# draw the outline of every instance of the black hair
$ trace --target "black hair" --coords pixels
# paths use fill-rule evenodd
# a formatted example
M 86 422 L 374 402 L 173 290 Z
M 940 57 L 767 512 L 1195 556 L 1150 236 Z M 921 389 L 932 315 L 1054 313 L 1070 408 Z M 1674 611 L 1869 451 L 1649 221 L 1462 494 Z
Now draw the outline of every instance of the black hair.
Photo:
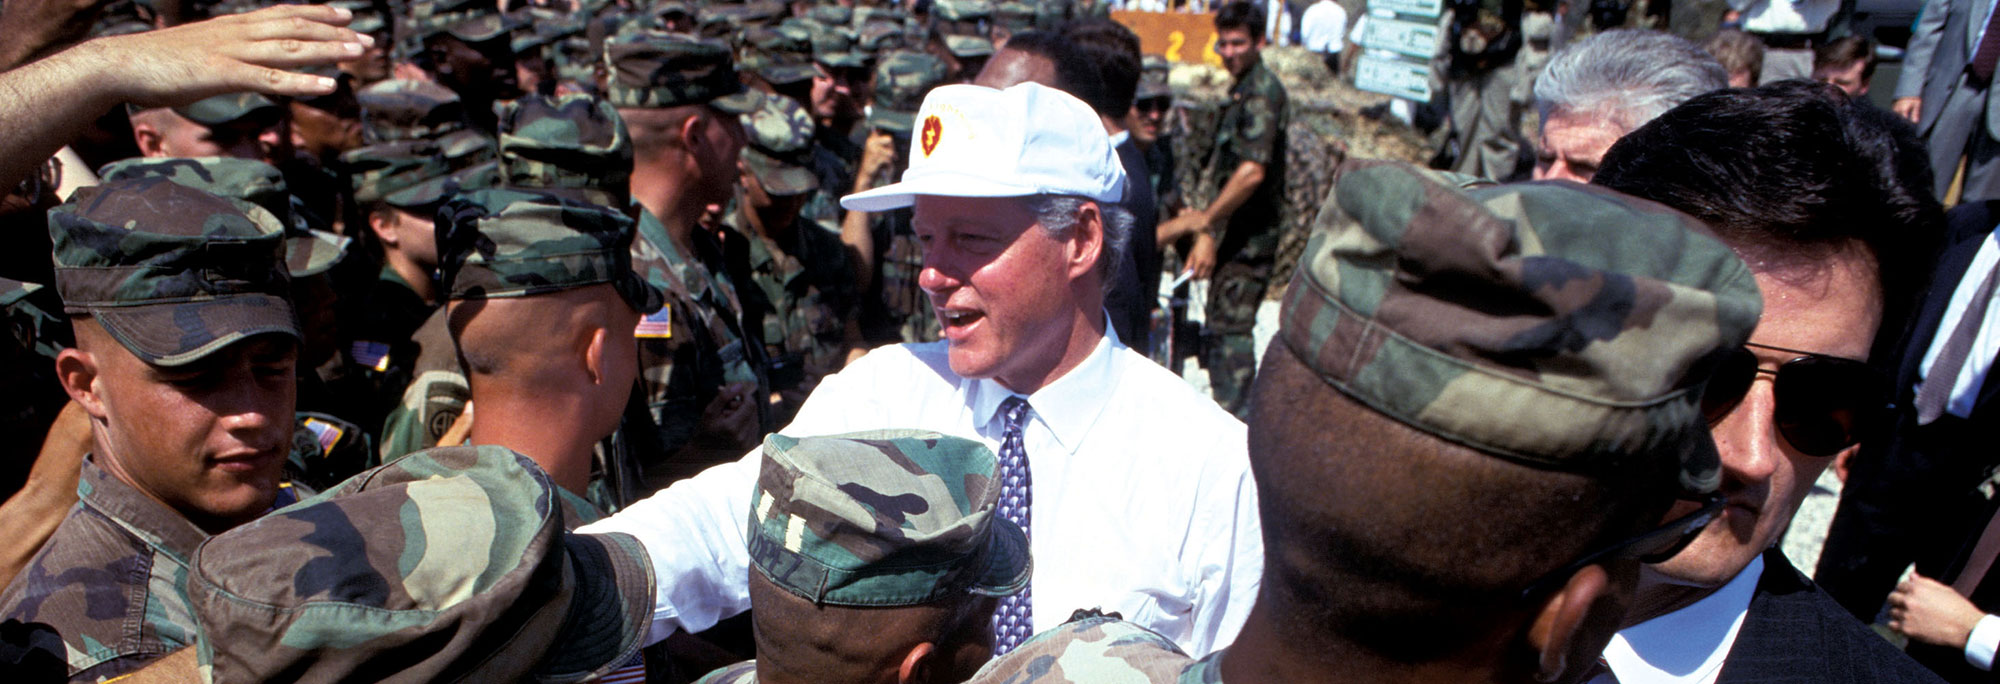
M 1924 240 L 1916 238 L 1940 232 L 1943 214 L 1931 195 L 1932 181 L 1922 144 L 1913 130 L 1885 115 L 1874 115 L 1829 85 L 1804 81 L 1787 81 L 1750 89 L 1729 89 L 1698 96 L 1626 135 L 1607 151 L 1593 183 L 1671 206 L 1706 222 L 1758 272 L 1809 272 L 1842 251 L 1859 245 L 1877 259 L 1886 318 L 1914 296 Z
M 1074 93 L 1102 116 L 1122 117 L 1131 109 L 1141 75 L 1142 61 L 1140 40 L 1134 32 L 1122 25 L 1107 19 L 1084 19 L 1065 24 L 1060 31 L 1061 37 L 1071 45 L 1078 61 L 1094 70 L 1091 87 L 1079 87 Z
M 1266 15 L 1263 9 L 1256 4 L 1240 0 L 1223 6 L 1215 15 L 1214 26 L 1218 33 L 1225 30 L 1245 30 L 1255 39 L 1262 36 L 1266 25 Z

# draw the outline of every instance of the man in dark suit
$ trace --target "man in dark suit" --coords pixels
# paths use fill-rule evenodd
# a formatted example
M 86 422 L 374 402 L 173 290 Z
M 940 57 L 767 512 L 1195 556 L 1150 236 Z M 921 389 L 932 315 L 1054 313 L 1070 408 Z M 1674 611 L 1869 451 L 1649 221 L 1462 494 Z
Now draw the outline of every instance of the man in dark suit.
M 1991 565 L 1993 554 L 1977 550 L 2000 502 L 1994 495 L 1992 442 L 1983 439 L 2000 416 L 2000 383 L 1982 382 L 1994 361 L 1992 342 L 1981 343 L 1980 337 L 1995 335 L 2000 319 L 1989 315 L 1991 292 L 1979 293 L 2000 262 L 2000 243 L 1995 243 L 1994 226 L 2000 222 L 2000 201 L 1961 205 L 1947 215 L 1948 244 L 1936 262 L 1936 273 L 1910 325 L 1891 348 L 1900 358 L 1894 370 L 1895 411 L 1885 437 L 1863 449 L 1854 461 L 1846 493 L 1834 521 L 1818 573 L 1828 590 L 1855 614 L 1873 617 L 1905 568 L 1914 562 L 1917 574 L 1890 595 L 1889 625 L 1913 637 L 1910 654 L 1952 681 L 1987 681 L 2000 625 L 1974 630 L 1982 615 L 2000 609 L 2000 582 L 1983 581 L 1994 576 L 1967 565 Z M 1950 371 L 1946 352 L 1955 336 L 1968 340 Z
M 1898 153 L 1917 142 L 1891 118 L 1866 116 L 1842 94 L 1823 85 L 1787 82 L 1751 90 L 1724 90 L 1696 97 L 1629 134 L 1610 149 L 1592 182 L 1663 203 L 1702 219 L 1749 264 L 1763 295 L 1763 315 L 1745 347 L 1723 355 L 1701 403 L 1721 455 L 1725 512 L 1681 553 L 1646 568 L 1627 625 L 1604 651 L 1609 673 L 1621 682 L 1664 681 L 1936 681 L 1935 677 L 1849 616 L 1773 549 L 1817 476 L 1836 459 L 1855 452 L 1861 433 L 1858 418 L 1884 405 L 1877 372 L 1866 362 L 1886 304 L 1906 296 L 1909 232 L 1934 229 L 1939 216 L 1922 164 L 1897 165 Z M 1802 147 L 1797 140 L 1829 141 Z
M 1991 31 L 1993 0 L 1927 0 L 1910 40 L 1892 106 L 1895 112 L 1916 123 L 1928 142 L 1935 181 L 1935 195 L 1942 200 L 1962 158 L 1966 161 L 1963 197 L 1968 201 L 2000 198 L 2000 107 L 1995 106 L 1997 90 L 1990 87 L 1996 62 L 2000 60 L 2000 31 Z

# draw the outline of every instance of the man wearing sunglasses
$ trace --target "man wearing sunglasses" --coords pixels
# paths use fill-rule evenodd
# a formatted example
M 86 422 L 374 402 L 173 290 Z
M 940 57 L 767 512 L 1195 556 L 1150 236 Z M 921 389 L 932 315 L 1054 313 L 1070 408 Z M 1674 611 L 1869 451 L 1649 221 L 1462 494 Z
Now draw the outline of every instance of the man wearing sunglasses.
M 1661 202 L 1703 219 L 1750 265 L 1763 296 L 1763 315 L 1747 344 L 1725 351 L 1701 404 L 1722 461 L 1723 515 L 1678 556 L 1646 567 L 1628 625 L 1604 652 L 1608 682 L 1934 682 L 1935 677 L 1851 617 L 1774 549 L 1816 480 L 1830 464 L 1857 449 L 1861 429 L 1887 404 L 1882 379 L 1865 361 L 1888 302 L 1903 302 L 1910 236 L 1936 230 L 1938 210 L 1928 196 L 1920 164 L 1896 164 L 1920 149 L 1913 134 L 1886 116 L 1871 115 L 1824 85 L 1793 82 L 1700 95 L 1627 135 L 1609 150 L 1593 183 Z M 1898 166 L 1918 169 L 1911 177 L 1892 174 Z
M 1698 410 L 1699 392 L 1718 351 L 1743 344 L 1760 307 L 1750 270 L 1695 220 L 1657 204 L 1578 184 L 1546 183 L 1460 189 L 1444 176 L 1405 165 L 1363 161 L 1345 166 L 1282 304 L 1281 326 L 1252 387 L 1249 447 L 1264 526 L 1266 561 L 1260 595 L 1236 643 L 1189 666 L 1179 682 L 1576 682 L 1588 675 L 1627 607 L 1641 561 L 1671 554 L 1719 512 L 1717 455 Z M 1668 514 L 1675 499 L 1694 499 L 1691 510 Z

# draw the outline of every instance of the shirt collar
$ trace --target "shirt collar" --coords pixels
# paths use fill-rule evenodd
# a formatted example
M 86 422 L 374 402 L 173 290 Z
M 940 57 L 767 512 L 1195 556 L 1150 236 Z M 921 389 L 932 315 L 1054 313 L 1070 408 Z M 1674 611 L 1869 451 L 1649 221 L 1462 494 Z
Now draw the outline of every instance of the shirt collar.
M 1129 130 L 1125 130 L 1111 135 L 1110 140 L 1111 146 L 1114 148 L 1121 146 L 1130 136 Z
M 1732 580 L 1709 595 L 1683 608 L 1622 630 L 1616 634 L 1604 652 L 1605 662 L 1619 681 L 1628 684 L 1703 684 L 1714 681 L 1745 618 L 1764 565 L 1761 554 Z
M 81 503 L 96 509 L 142 539 L 149 545 L 175 558 L 183 564 L 189 564 L 194 549 L 209 536 L 181 515 L 96 465 L 94 455 L 86 455 L 81 468 L 77 493 Z
M 1110 325 L 1107 314 L 1104 334 L 1090 353 L 1078 366 L 1028 396 L 1032 419 L 1038 419 L 1049 428 L 1062 448 L 1073 454 L 1105 408 L 1108 388 L 1115 387 L 1120 375 L 1120 367 L 1113 361 L 1125 348 Z M 1001 404 L 1008 398 L 1020 395 L 990 378 L 975 380 L 969 387 L 968 402 L 977 425 L 990 425 L 997 417 Z

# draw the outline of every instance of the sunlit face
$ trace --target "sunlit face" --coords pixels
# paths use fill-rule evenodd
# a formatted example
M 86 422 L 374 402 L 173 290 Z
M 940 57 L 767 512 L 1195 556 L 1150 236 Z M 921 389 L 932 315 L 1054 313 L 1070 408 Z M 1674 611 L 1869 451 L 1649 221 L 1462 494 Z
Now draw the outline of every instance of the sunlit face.
M 994 378 L 1011 387 L 1031 387 L 1063 357 L 1067 338 L 1066 315 L 1072 310 L 1068 261 L 1074 242 L 1058 239 L 1041 227 L 1027 200 L 1020 198 L 963 198 L 919 195 L 916 200 L 913 227 L 924 248 L 924 265 L 917 282 L 929 295 L 949 348 L 949 363 L 954 372 L 966 378 Z
M 1223 61 L 1225 68 L 1234 76 L 1240 78 L 1255 62 L 1263 45 L 1263 37 L 1253 35 L 1247 28 L 1219 29 L 1214 50 Z
M 1128 128 L 1134 141 L 1142 147 L 1149 147 L 1157 141 L 1164 126 L 1170 102 L 1168 97 L 1157 97 L 1136 101 L 1130 114 L 1127 118 Z
M 811 82 L 810 103 L 812 114 L 819 119 L 852 119 L 861 116 L 863 109 L 862 104 L 868 76 L 865 69 L 829 66 L 815 63 L 815 75 Z
M 95 401 L 84 403 L 100 430 L 97 452 L 105 467 L 140 490 L 212 532 L 249 520 L 268 509 L 276 496 L 294 428 L 296 341 L 283 335 L 262 335 L 237 343 L 185 367 L 167 368 L 147 364 L 100 332 L 86 353 L 95 362 L 96 373 L 89 384 Z
M 1729 498 L 1721 518 L 1705 529 L 1693 544 L 1670 560 L 1650 567 L 1670 583 L 1716 587 L 1727 582 L 1779 539 L 1821 471 L 1838 457 L 1815 457 L 1798 452 L 1778 433 L 1774 417 L 1773 377 L 1760 373 L 1741 402 L 1710 429 L 1721 457 L 1723 481 L 1719 492 Z M 1834 260 L 1824 272 L 1806 280 L 1756 273 L 1756 281 L 1763 294 L 1764 311 L 1750 342 L 1864 361 L 1881 316 L 1881 297 L 1872 258 L 1852 255 Z M 1750 346 L 1764 369 L 1772 370 L 1797 355 Z M 1669 517 L 1687 512 L 1679 509 Z
M 160 119 L 157 156 L 174 158 L 227 157 L 255 160 L 275 165 L 288 140 L 289 133 L 283 117 L 276 115 L 256 115 L 211 127 L 186 119 L 170 112 Z
M 1543 122 L 1533 176 L 1534 180 L 1563 179 L 1587 184 L 1597 171 L 1603 157 L 1610 147 L 1628 131 L 1607 117 L 1595 116 L 1588 112 L 1557 112 Z
M 1852 98 L 1864 97 L 1868 92 L 1870 84 L 1864 75 L 1867 60 L 1857 60 L 1844 66 L 1828 66 L 1816 68 L 1813 73 L 1813 79 L 1837 87 Z

